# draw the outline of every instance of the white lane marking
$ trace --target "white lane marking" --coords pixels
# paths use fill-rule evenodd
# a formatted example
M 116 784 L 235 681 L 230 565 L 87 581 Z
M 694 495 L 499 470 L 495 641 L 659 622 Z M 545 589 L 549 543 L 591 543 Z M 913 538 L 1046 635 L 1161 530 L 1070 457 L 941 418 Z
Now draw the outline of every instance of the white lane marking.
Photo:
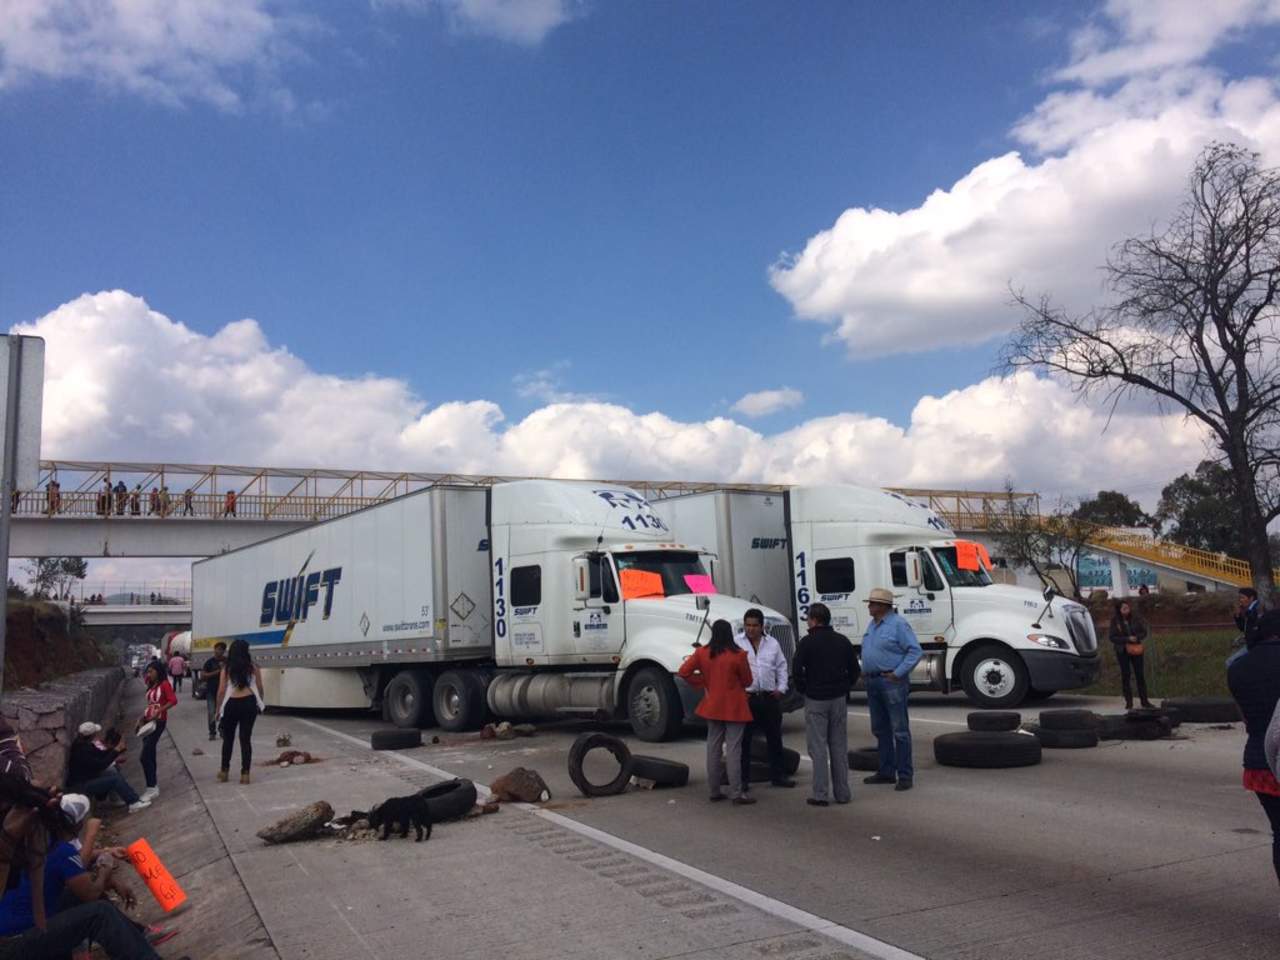
M 861 932 L 807 912 L 723 878 L 549 810 L 545 810 L 531 804 L 516 804 L 519 808 L 574 832 L 717 891 L 768 914 L 862 951 L 878 960 L 926 960 L 920 956 Z M 400 753 L 390 753 L 389 758 L 444 779 L 455 779 L 456 774 Z M 301 722 L 365 749 L 369 749 L 366 741 L 310 720 Z M 491 795 L 487 787 L 476 784 L 477 794 L 486 797 Z

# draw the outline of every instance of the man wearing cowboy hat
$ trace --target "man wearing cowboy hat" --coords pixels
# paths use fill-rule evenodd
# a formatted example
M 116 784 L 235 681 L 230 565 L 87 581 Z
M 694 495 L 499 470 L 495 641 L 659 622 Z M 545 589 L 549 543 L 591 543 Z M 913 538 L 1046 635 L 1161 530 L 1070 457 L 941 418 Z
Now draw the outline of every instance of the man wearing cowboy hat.
M 883 588 L 873 588 L 866 601 L 871 620 L 862 639 L 861 658 L 872 728 L 877 739 L 879 762 L 878 773 L 864 779 L 867 784 L 896 784 L 897 791 L 910 790 L 913 784 L 912 750 L 907 707 L 910 672 L 922 656 L 922 649 L 910 625 L 893 610 L 894 597 L 891 591 Z

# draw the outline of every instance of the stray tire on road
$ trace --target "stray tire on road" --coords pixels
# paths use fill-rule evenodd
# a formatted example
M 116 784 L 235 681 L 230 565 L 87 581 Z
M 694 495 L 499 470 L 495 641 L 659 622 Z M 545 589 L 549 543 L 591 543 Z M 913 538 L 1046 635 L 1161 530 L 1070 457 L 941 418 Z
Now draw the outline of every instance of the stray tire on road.
M 1237 704 L 1230 697 L 1204 697 L 1183 697 L 1166 699 L 1160 702 L 1163 708 L 1175 708 L 1179 711 L 1182 721 L 1189 723 L 1236 723 L 1242 720 Z
M 469 812 L 477 802 L 477 789 L 470 779 L 459 778 L 430 786 L 418 792 L 425 799 L 433 823 L 459 819 Z
M 1059 749 L 1091 748 L 1097 746 L 1099 742 L 1099 733 L 1095 730 L 1061 730 L 1040 728 L 1036 731 L 1035 736 L 1044 748 Z
M 1097 715 L 1091 711 L 1079 709 L 1058 709 L 1040 711 L 1039 722 L 1042 729 L 1065 730 L 1094 730 L 1097 726 Z
M 414 748 L 421 745 L 421 732 L 416 729 L 379 730 L 372 733 L 370 739 L 370 745 L 373 750 L 393 750 Z
M 1013 711 L 975 711 L 967 715 L 968 729 L 972 731 L 997 732 L 1005 732 L 1017 730 L 1021 722 L 1021 714 Z
M 879 768 L 879 762 L 878 747 L 868 747 L 858 748 L 848 751 L 848 763 L 851 770 L 870 772 L 876 772 Z
M 934 751 L 937 762 L 942 765 L 973 768 L 1011 768 L 1038 764 L 1041 760 L 1041 744 L 1037 736 L 1008 732 L 969 732 L 946 733 L 934 739 Z
M 784 773 L 788 776 L 793 776 L 799 768 L 800 758 L 799 752 L 784 746 L 782 751 L 783 767 Z M 751 746 L 751 759 L 767 762 L 767 744 L 763 739 L 753 738 Z
M 632 756 L 626 744 L 618 738 L 602 732 L 593 732 L 580 735 L 570 748 L 568 759 L 568 770 L 570 778 L 584 796 L 591 797 L 611 796 L 621 793 L 626 787 L 632 775 Z M 620 768 L 616 776 L 606 783 L 596 784 L 588 780 L 583 770 L 583 763 L 587 754 L 593 749 L 603 749 L 612 754 L 619 764 Z
M 657 786 L 676 787 L 688 786 L 690 770 L 687 764 L 656 757 L 641 755 L 631 755 L 631 772 L 633 777 L 653 781 Z

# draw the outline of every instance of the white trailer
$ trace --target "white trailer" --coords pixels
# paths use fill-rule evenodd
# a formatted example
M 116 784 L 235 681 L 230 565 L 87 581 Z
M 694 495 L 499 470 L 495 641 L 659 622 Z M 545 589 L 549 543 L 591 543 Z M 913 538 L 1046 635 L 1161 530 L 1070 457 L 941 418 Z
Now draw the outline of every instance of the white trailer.
M 723 490 L 655 500 L 653 509 L 684 538 L 714 546 L 717 557 L 710 561 L 716 582 L 728 591 L 791 613 L 798 623 L 806 617 L 808 604 L 820 600 L 832 610 L 833 624 L 857 645 L 868 621 L 864 599 L 874 586 L 895 592 L 897 611 L 912 625 L 926 653 L 911 675 L 912 686 L 942 690 L 960 686 L 977 706 L 1006 707 L 1093 683 L 1100 669 L 1096 635 L 1087 608 L 1061 597 L 1046 598 L 1032 590 L 993 584 L 983 564 L 964 561 L 982 552 L 956 536 L 933 511 L 898 494 L 853 485 L 796 486 L 783 493 Z
M 699 549 L 675 535 L 639 493 L 617 485 L 560 481 L 519 481 L 485 489 L 438 486 L 193 564 L 193 652 L 208 650 L 219 640 L 246 639 L 263 671 L 268 706 L 378 708 L 398 726 L 424 726 L 437 722 L 448 731 L 475 728 L 490 714 L 515 718 L 571 713 L 604 714 L 629 720 L 637 735 L 650 741 L 673 737 L 701 695 L 673 675 L 698 642 L 707 642 L 710 622 L 723 617 L 737 629 L 751 604 L 716 591 Z M 793 653 L 795 629 L 783 614 L 765 608 L 766 629 Z

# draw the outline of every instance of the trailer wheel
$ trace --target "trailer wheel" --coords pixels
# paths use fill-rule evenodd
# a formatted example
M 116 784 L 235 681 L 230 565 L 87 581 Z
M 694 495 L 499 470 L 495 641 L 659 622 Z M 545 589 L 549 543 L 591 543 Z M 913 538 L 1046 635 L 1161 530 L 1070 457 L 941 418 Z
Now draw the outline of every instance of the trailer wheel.
M 456 732 L 475 729 L 482 725 L 485 715 L 485 692 L 483 680 L 471 670 L 450 670 L 440 675 L 435 682 L 432 698 L 435 716 L 441 728 L 450 732 Z
M 1013 711 L 978 711 L 967 714 L 967 721 L 968 729 L 972 731 L 992 731 L 1005 732 L 1017 730 L 1021 723 L 1021 714 Z
M 625 789 L 632 775 L 632 757 L 626 744 L 618 738 L 602 732 L 581 734 L 571 746 L 568 757 L 568 770 L 570 778 L 584 796 L 591 797 L 608 796 L 620 793 Z M 588 780 L 583 770 L 583 763 L 588 752 L 598 748 L 608 750 L 619 763 L 620 770 L 611 782 L 595 784 Z
M 966 655 L 961 665 L 960 676 L 962 685 L 968 698 L 977 706 L 988 709 L 1006 709 L 1018 706 L 1025 698 L 1030 687 L 1026 668 L 1020 656 L 1005 646 L 994 643 L 981 643 Z
M 634 777 L 649 780 L 658 786 L 669 787 L 683 787 L 688 785 L 690 770 L 686 764 L 657 757 L 633 754 L 631 772 Z
M 629 682 L 627 692 L 627 714 L 634 733 L 640 739 L 649 742 L 659 742 L 673 739 L 679 734 L 683 721 L 683 708 L 673 680 L 669 673 L 655 666 L 650 666 L 639 669 Z
M 419 795 L 425 799 L 433 823 L 458 819 L 465 815 L 476 804 L 477 792 L 475 785 L 471 780 L 460 778 L 436 784 L 419 791 Z
M 434 725 L 435 720 L 432 708 L 432 678 L 426 670 L 401 670 L 389 681 L 383 695 L 385 718 L 400 728 L 422 728 Z
M 936 761 L 942 765 L 976 768 L 1007 768 L 1033 765 L 1041 762 L 1041 744 L 1037 737 L 1020 733 L 998 732 L 959 732 L 944 734 L 935 738 L 933 743 Z

